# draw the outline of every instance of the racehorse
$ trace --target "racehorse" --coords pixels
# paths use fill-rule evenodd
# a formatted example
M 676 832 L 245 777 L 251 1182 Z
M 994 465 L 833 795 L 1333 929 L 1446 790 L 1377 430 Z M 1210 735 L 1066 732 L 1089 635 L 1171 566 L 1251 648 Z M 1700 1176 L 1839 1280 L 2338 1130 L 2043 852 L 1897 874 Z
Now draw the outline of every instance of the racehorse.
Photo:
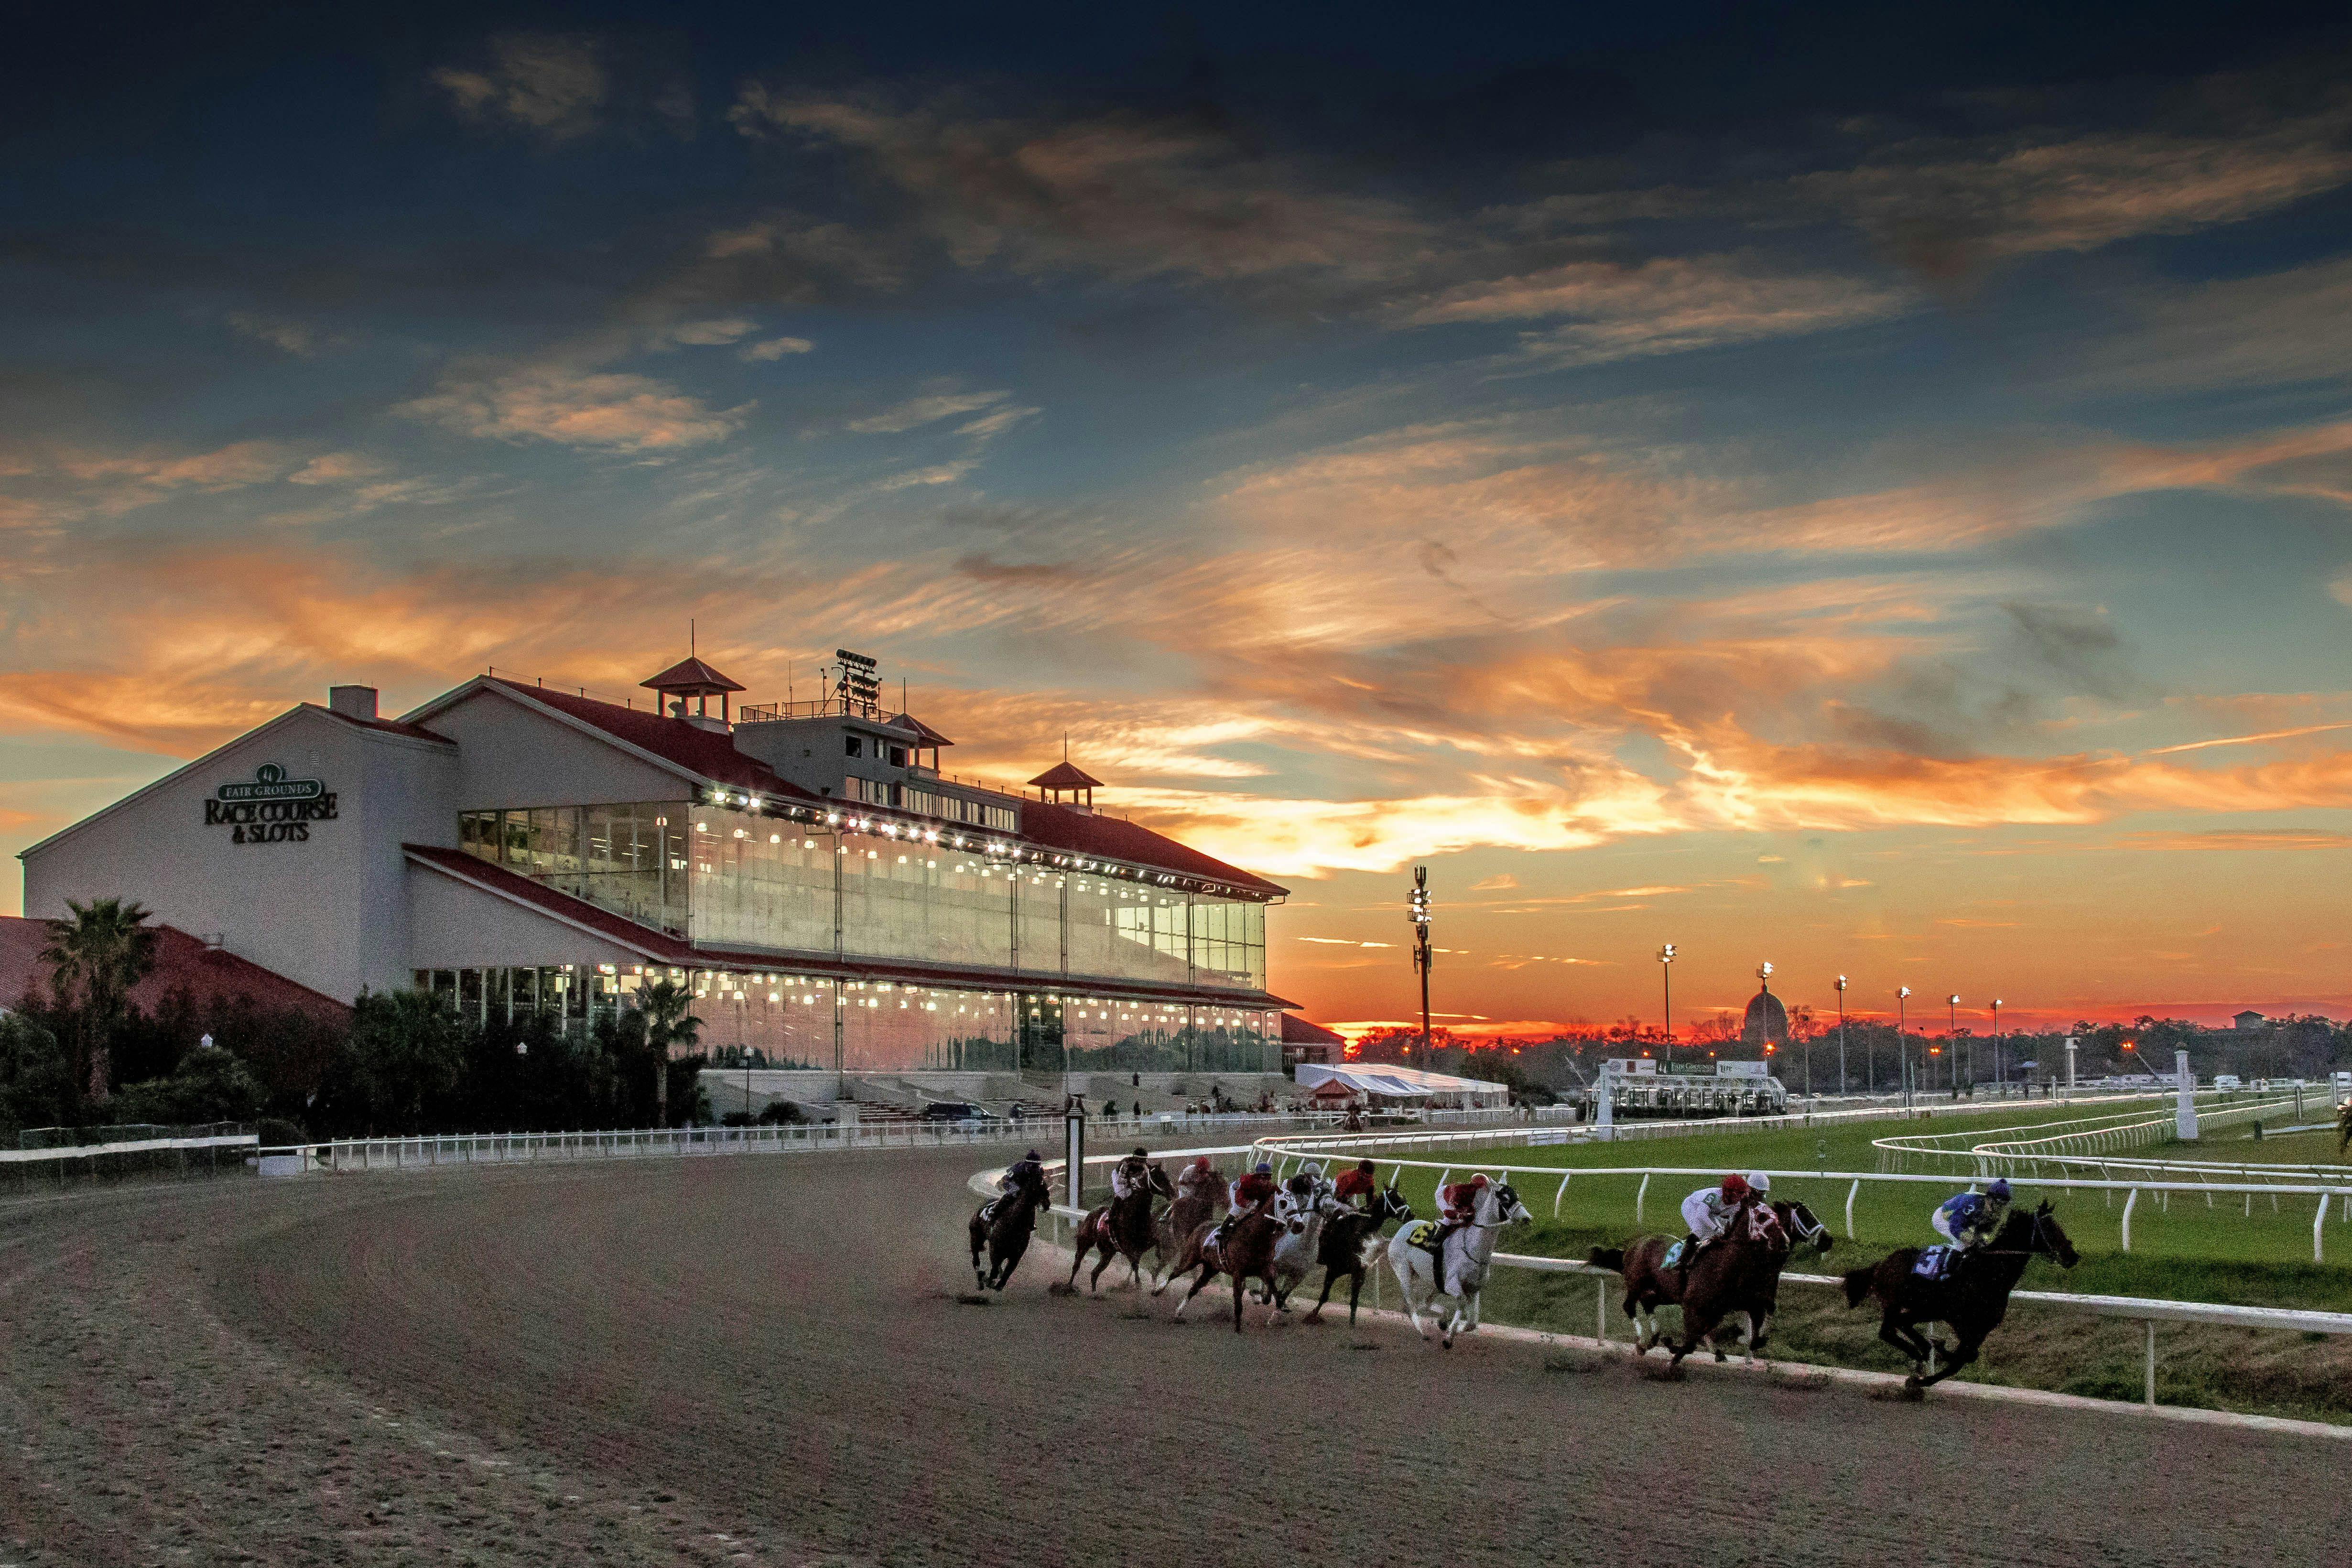
M 1843 1279 L 1849 1307 L 1859 1307 L 1866 1298 L 1875 1297 L 1884 1308 L 1879 1337 L 1912 1360 L 1915 1368 L 1906 1385 L 1916 1391 L 1946 1379 L 1976 1360 L 1982 1342 L 2004 1320 L 2008 1301 L 2031 1258 L 2041 1255 L 2069 1270 L 2080 1258 L 2044 1200 L 2032 1214 L 2012 1211 L 1990 1245 L 1960 1252 L 1941 1279 L 1927 1279 L 1915 1270 L 1922 1249 L 1912 1246 L 1896 1249 L 1874 1266 L 1847 1272 Z M 1921 1333 L 1918 1324 L 1947 1323 L 1954 1332 L 1957 1343 L 1948 1346 Z M 1932 1374 L 1926 1368 L 1932 1350 L 1943 1362 Z
M 1713 1332 L 1735 1312 L 1746 1317 L 1748 1357 L 1752 1361 L 1761 1323 L 1776 1297 L 1778 1280 L 1790 1250 L 1789 1232 L 1779 1207 L 1750 1197 L 1733 1210 L 1722 1237 L 1704 1249 L 1685 1269 L 1664 1262 L 1676 1239 L 1662 1236 L 1638 1236 L 1622 1249 L 1593 1249 L 1587 1257 L 1591 1265 L 1620 1272 L 1626 1281 L 1622 1313 L 1634 1322 L 1636 1353 L 1643 1355 L 1662 1339 L 1654 1315 L 1660 1305 L 1680 1306 L 1684 1329 L 1678 1344 L 1670 1346 L 1672 1365 L 1706 1342 L 1718 1362 L 1727 1357 L 1712 1341 Z
M 1276 1218 L 1283 1228 L 1277 1239 L 1273 1265 L 1274 1291 L 1272 1303 L 1278 1313 L 1288 1312 L 1288 1297 L 1318 1261 L 1321 1238 L 1327 1222 L 1339 1207 L 1331 1186 L 1310 1170 L 1293 1176 L 1276 1200 Z
M 1509 1184 L 1496 1181 L 1480 1189 L 1472 1221 L 1445 1237 L 1442 1277 L 1439 1263 L 1414 1238 L 1421 1226 L 1402 1228 L 1389 1243 L 1388 1259 L 1398 1279 L 1415 1333 L 1427 1339 L 1420 1314 L 1426 1308 L 1442 1330 L 1442 1347 L 1450 1348 L 1457 1333 L 1475 1332 L 1479 1325 L 1480 1297 L 1498 1243 L 1496 1233 L 1504 1225 L 1533 1219 Z M 1450 1318 L 1436 1310 L 1441 1296 L 1454 1302 Z
M 1091 1292 L 1099 1293 L 1099 1277 L 1117 1257 L 1125 1256 L 1130 1266 L 1132 1285 L 1140 1286 L 1140 1257 L 1152 1245 L 1154 1230 L 1152 1209 L 1154 1197 L 1174 1198 L 1174 1190 L 1159 1162 L 1148 1164 L 1143 1184 L 1128 1198 L 1117 1198 L 1090 1211 L 1076 1229 L 1074 1257 L 1069 1283 L 1074 1287 L 1077 1270 L 1097 1248 L 1102 1255 L 1089 1278 Z
M 1321 1295 L 1301 1322 L 1317 1324 L 1339 1277 L 1350 1279 L 1349 1325 L 1355 1326 L 1361 1289 L 1367 1271 L 1378 1263 L 1381 1228 L 1391 1218 L 1410 1222 L 1413 1216 L 1409 1205 L 1395 1189 L 1392 1180 L 1389 1186 L 1374 1191 L 1365 1209 L 1344 1207 L 1324 1226 L 1317 1260 L 1325 1269 Z
M 1250 1279 L 1261 1281 L 1261 1301 L 1272 1301 L 1275 1290 L 1273 1260 L 1282 1228 L 1270 1212 L 1271 1199 L 1256 1205 L 1236 1220 L 1226 1237 L 1220 1241 L 1213 1224 L 1202 1223 L 1188 1240 L 1175 1271 L 1180 1274 L 1200 1270 L 1175 1315 L 1180 1322 L 1187 1307 L 1211 1280 L 1221 1274 L 1230 1275 L 1233 1281 L 1234 1332 L 1242 1333 L 1244 1288 Z
M 1769 1259 L 1759 1280 L 1756 1297 L 1745 1305 L 1748 1317 L 1747 1359 L 1751 1363 L 1769 1334 L 1771 1318 L 1777 1311 L 1777 1291 L 1782 1271 L 1796 1246 L 1812 1246 L 1820 1256 L 1827 1256 L 1835 1241 L 1828 1228 L 1801 1201 L 1771 1202 L 1770 1206 L 1790 1240 L 1789 1249 Z
M 1050 1206 L 1050 1189 L 1042 1174 L 1030 1174 L 1014 1192 L 992 1201 L 993 1214 L 986 1205 L 973 1216 L 968 1226 L 974 1271 L 981 1289 L 1003 1291 L 1024 1252 L 1033 1234 L 1037 1212 Z M 981 1260 L 983 1245 L 990 1260 L 985 1267 Z
M 1200 1227 L 1218 1218 L 1227 1186 L 1223 1177 L 1213 1169 L 1203 1174 L 1197 1166 L 1187 1166 L 1176 1178 L 1176 1197 L 1160 1214 L 1153 1229 L 1152 1249 L 1160 1272 L 1150 1293 L 1162 1293 L 1177 1271 L 1176 1265 Z

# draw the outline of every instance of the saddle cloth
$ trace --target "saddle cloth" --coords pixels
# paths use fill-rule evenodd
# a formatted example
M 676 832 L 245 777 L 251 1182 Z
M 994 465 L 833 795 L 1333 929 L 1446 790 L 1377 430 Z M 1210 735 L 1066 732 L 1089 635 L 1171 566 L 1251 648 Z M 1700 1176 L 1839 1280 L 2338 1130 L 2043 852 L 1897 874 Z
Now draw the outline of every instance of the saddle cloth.
M 1923 1249 L 1915 1263 L 1913 1272 L 1918 1277 L 1931 1281 L 1941 1281 L 1948 1275 L 1957 1256 L 1957 1249 L 1945 1244 Z
M 1663 1258 L 1661 1264 L 1662 1268 L 1671 1269 L 1678 1267 L 1687 1243 L 1683 1239 L 1674 1241 Z
M 1432 1252 L 1436 1250 L 1439 1228 L 1438 1221 L 1423 1219 L 1413 1223 L 1408 1232 L 1410 1244 Z

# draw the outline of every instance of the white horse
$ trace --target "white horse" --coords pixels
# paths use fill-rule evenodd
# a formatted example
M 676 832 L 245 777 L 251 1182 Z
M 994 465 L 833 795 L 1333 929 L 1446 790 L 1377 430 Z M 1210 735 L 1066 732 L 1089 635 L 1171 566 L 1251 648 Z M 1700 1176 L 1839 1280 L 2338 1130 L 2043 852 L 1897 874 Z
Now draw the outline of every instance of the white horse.
M 1309 1166 L 1308 1173 L 1313 1178 L 1307 1193 L 1296 1192 L 1287 1184 L 1278 1196 L 1274 1215 L 1282 1227 L 1272 1265 L 1276 1287 L 1273 1303 L 1277 1312 L 1287 1313 L 1289 1295 L 1318 1264 L 1321 1235 L 1325 1223 L 1340 1207 L 1331 1184 L 1321 1180 L 1316 1167 Z
M 1531 1221 L 1532 1217 L 1508 1183 L 1491 1182 L 1479 1192 L 1472 1222 L 1449 1235 L 1444 1243 L 1442 1278 L 1428 1251 L 1412 1241 L 1415 1226 L 1402 1228 L 1388 1246 L 1389 1261 L 1397 1276 L 1415 1333 L 1428 1338 L 1421 1315 L 1425 1309 L 1443 1332 L 1442 1345 L 1450 1348 L 1457 1333 L 1475 1332 L 1479 1325 L 1480 1297 L 1499 1242 L 1497 1233 L 1506 1224 Z M 1454 1302 L 1450 1320 L 1436 1308 L 1440 1297 Z

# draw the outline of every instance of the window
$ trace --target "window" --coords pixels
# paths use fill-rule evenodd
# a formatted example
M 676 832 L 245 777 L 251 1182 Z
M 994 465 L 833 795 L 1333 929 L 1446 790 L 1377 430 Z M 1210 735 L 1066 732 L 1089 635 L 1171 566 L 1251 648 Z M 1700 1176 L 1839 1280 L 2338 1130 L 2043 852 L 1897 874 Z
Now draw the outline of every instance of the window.
M 863 755 L 862 738 L 853 734 L 845 737 L 845 756 L 852 758 L 857 758 Z
M 888 747 L 888 761 L 892 766 L 902 767 L 907 766 L 907 755 L 906 748 L 896 746 Z

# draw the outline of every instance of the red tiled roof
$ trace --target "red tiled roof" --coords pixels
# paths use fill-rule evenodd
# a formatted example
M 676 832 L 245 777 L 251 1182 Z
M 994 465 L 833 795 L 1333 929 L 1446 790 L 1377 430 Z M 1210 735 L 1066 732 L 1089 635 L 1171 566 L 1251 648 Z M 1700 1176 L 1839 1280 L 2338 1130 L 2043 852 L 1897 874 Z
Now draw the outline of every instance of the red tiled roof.
M 747 689 L 697 658 L 690 656 L 649 679 L 640 683 L 642 686 L 657 692 L 693 695 L 739 692 Z
M 293 1009 L 335 1023 L 349 1018 L 350 1008 L 330 997 L 168 925 L 152 925 L 157 936 L 154 969 L 129 993 L 131 1004 L 152 1014 L 173 991 L 186 988 L 201 1008 L 215 1000 L 244 997 L 263 1007 Z M 0 1002 L 11 1006 L 26 998 L 44 1002 L 49 998 L 50 968 L 38 956 L 52 939 L 46 920 L 0 916 Z
M 503 687 L 589 725 L 622 741 L 659 757 L 702 778 L 734 788 L 811 801 L 820 798 L 782 779 L 770 767 L 737 750 L 730 735 L 645 709 L 638 709 L 496 677 L 488 677 Z
M 1344 1038 L 1336 1032 L 1286 1011 L 1282 1017 L 1282 1039 L 1285 1043 L 1341 1045 L 1345 1043 Z
M 1050 789 L 1090 789 L 1102 787 L 1100 781 L 1065 760 L 1028 781 L 1031 786 Z
M 655 962 L 674 967 L 739 971 L 786 970 L 800 976 L 887 979 L 944 988 L 1066 990 L 1087 995 L 1241 1009 L 1285 1008 L 1297 1005 L 1264 992 L 1244 992 L 1072 977 L 1066 986 L 1060 976 L 872 959 L 848 960 L 782 950 L 758 951 L 702 949 L 458 850 L 405 843 L 403 851 L 411 861 L 509 897 L 646 954 Z
M 1129 861 L 1182 874 L 1223 882 L 1238 888 L 1271 897 L 1286 896 L 1288 890 L 1123 819 L 1031 800 L 1021 806 L 1023 836 L 1049 847 L 1091 856 Z

